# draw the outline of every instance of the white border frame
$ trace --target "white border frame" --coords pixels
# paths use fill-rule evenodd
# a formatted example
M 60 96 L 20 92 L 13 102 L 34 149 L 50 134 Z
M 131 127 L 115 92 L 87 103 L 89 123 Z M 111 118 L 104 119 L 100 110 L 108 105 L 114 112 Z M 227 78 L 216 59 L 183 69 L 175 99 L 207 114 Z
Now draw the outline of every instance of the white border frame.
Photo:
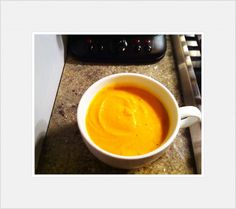
M 76 178 L 66 178 L 59 176 L 55 178 L 35 178 L 31 176 L 31 163 L 29 159 L 23 158 L 28 163 L 25 163 L 22 170 L 17 174 L 10 164 L 12 160 L 9 154 L 13 154 L 9 146 L 12 142 L 6 142 L 6 139 L 1 141 L 1 148 L 3 159 L 0 160 L 3 162 L 1 173 L 5 176 L 1 176 L 1 193 L 2 202 L 0 206 L 22 208 L 58 208 L 68 206 L 65 208 L 88 208 L 85 206 L 90 206 L 89 208 L 109 208 L 113 208 L 112 202 L 97 202 L 95 206 L 94 202 L 87 202 L 87 190 L 79 191 L 80 197 L 73 195 L 73 191 L 76 191 L 78 185 L 83 189 L 92 188 L 97 192 L 97 186 L 103 185 L 105 190 L 110 188 L 110 184 L 120 190 L 125 192 L 120 194 L 124 201 L 122 204 L 118 204 L 117 208 L 134 208 L 135 205 L 137 208 L 165 208 L 166 204 L 170 208 L 174 207 L 189 208 L 195 207 L 204 208 L 235 208 L 235 188 L 236 184 L 235 173 L 236 169 L 235 164 L 235 159 L 236 155 L 235 150 L 235 138 L 236 134 L 235 123 L 235 106 L 236 98 L 234 93 L 234 98 L 230 99 L 227 95 L 223 97 L 233 103 L 226 110 L 228 117 L 221 115 L 224 119 L 230 119 L 229 133 L 225 135 L 229 137 L 230 147 L 230 153 L 223 149 L 222 154 L 222 160 L 227 160 L 226 156 L 230 158 L 227 166 L 226 163 L 224 168 L 230 169 L 231 173 L 226 173 L 227 170 L 218 169 L 218 166 L 213 165 L 215 161 L 209 156 L 209 152 L 213 151 L 212 157 L 216 157 L 217 161 L 220 159 L 209 145 L 212 145 L 212 141 L 204 140 L 206 149 L 204 153 L 205 162 L 207 165 L 204 178 L 199 178 L 189 179 L 184 174 L 185 179 L 181 178 L 172 179 L 172 178 L 139 178 L 127 178 L 108 178 L 104 179 L 95 177 L 86 179 L 79 176 Z M 23 36 L 29 36 L 32 31 L 46 30 L 50 31 L 54 29 L 58 31 L 63 30 L 62 26 L 68 31 L 75 29 L 75 26 L 69 22 L 65 23 L 61 17 L 65 17 L 60 12 L 61 7 L 60 3 L 64 2 L 75 5 L 81 5 L 84 9 L 84 4 L 82 5 L 79 1 L 71 0 L 67 1 L 63 0 L 59 0 L 55 4 L 54 0 L 49 2 L 45 0 L 40 2 L 40 6 L 36 11 L 34 3 L 38 4 L 39 1 L 31 2 L 27 0 L 20 2 L 15 1 L 18 8 L 12 2 L 11 5 L 7 4 L 7 0 L 3 0 L 0 5 L 9 12 L 8 16 L 3 10 L 2 17 L 10 17 L 9 14 L 14 14 L 12 17 L 1 21 L 9 26 L 5 32 L 1 31 L 5 40 L 9 44 L 6 50 L 2 50 L 1 52 L 5 52 L 11 49 L 11 45 L 6 38 L 6 34 L 11 36 L 10 32 L 14 32 L 14 35 L 20 35 L 20 36 L 28 48 L 30 41 L 26 40 Z M 216 28 L 217 24 L 216 23 L 210 24 L 211 8 L 213 9 L 213 17 L 219 20 L 215 12 L 218 12 L 219 16 L 223 13 L 222 19 L 225 20 L 224 14 L 231 24 L 227 25 L 228 22 L 220 23 L 220 26 L 226 30 L 235 33 L 236 5 L 234 0 L 220 0 L 198 1 L 185 1 L 187 0 L 177 1 L 171 0 L 155 2 L 151 0 L 145 2 L 139 0 L 135 1 L 121 1 L 131 3 L 151 3 L 157 5 L 164 5 L 165 8 L 161 14 L 171 9 L 166 7 L 166 2 L 171 2 L 175 5 L 182 11 L 182 3 L 186 3 L 187 7 L 190 8 L 190 4 L 198 6 L 203 9 L 203 18 L 207 17 L 208 18 L 206 23 L 202 22 L 204 19 L 200 19 L 199 23 L 195 23 L 191 25 L 187 22 L 180 26 L 180 30 L 187 28 L 193 29 L 194 27 L 204 31 L 206 40 L 210 38 L 214 41 L 219 38 L 219 34 L 214 38 L 212 32 L 217 32 Z M 232 69 L 226 69 L 226 71 L 230 76 L 226 75 L 230 82 L 222 82 L 232 89 L 228 92 L 235 93 L 236 85 L 234 81 L 235 81 L 235 70 L 231 68 L 231 67 L 235 68 L 235 54 L 236 45 L 229 47 L 223 47 L 224 49 L 228 49 L 235 53 L 230 54 L 229 62 L 224 65 Z M 212 84 L 217 85 L 214 78 L 209 78 L 205 86 L 211 89 L 203 94 L 207 96 L 207 102 L 205 99 L 205 105 L 206 111 L 210 110 L 207 116 L 212 116 L 212 109 L 215 110 L 213 102 L 215 102 L 214 95 L 212 100 L 209 97 L 209 93 L 213 93 Z M 151 182 L 153 185 L 158 186 L 157 183 L 162 183 L 165 185 L 159 185 L 163 188 L 171 189 L 169 194 L 171 198 L 170 202 L 166 202 L 166 196 L 163 196 L 163 200 L 157 203 L 149 198 L 155 198 L 157 194 L 161 194 L 163 193 L 157 190 L 149 187 Z M 47 15 L 51 18 L 48 8 L 44 6 L 45 14 L 38 12 L 44 3 L 46 6 L 56 5 L 56 9 L 52 11 L 55 12 L 55 17 L 59 17 L 59 21 L 55 22 L 55 18 L 53 18 L 48 22 L 45 21 Z M 212 56 L 218 54 L 211 49 L 204 52 L 207 59 L 204 63 L 206 68 L 211 67 L 218 69 L 216 64 L 213 63 Z M 205 117 L 207 124 L 204 133 L 210 140 L 209 136 L 219 139 L 209 122 L 212 124 L 212 121 Z M 29 12 L 35 11 L 32 17 L 32 21 L 36 20 L 39 25 L 30 25 L 28 19 L 25 23 L 22 21 Z M 166 24 L 152 22 L 151 24 L 170 31 L 175 27 L 166 25 L 170 19 L 170 18 L 163 22 Z M 146 194 L 143 190 L 141 193 L 144 196 L 139 196 L 140 192 L 137 192 L 137 187 L 132 183 L 136 183 L 142 188 L 155 191 L 155 196 L 150 193 Z M 12 64 L 5 64 L 9 60 L 9 56 L 4 56 L 4 59 L 0 60 L 4 62 L 4 65 L 1 61 L 1 67 L 9 68 L 11 66 L 17 66 Z M 30 61 L 23 60 L 20 64 L 27 67 L 27 71 L 32 70 Z M 1 73 L 1 80 L 5 79 L 9 81 L 10 73 L 6 73 L 6 68 Z M 17 21 L 19 28 L 22 25 L 21 31 L 16 32 L 16 24 L 11 21 L 19 15 Z M 5 136 L 9 138 L 11 134 L 2 128 L 1 137 Z M 128 192 L 133 191 L 137 200 L 135 200 L 133 195 L 128 199 L 124 197 Z M 8 102 L 11 101 L 6 95 L 7 89 L 2 87 L 1 90 Z M 89 29 L 86 21 L 86 27 L 84 21 L 80 21 L 82 29 Z M 227 44 L 231 42 L 235 43 L 235 35 L 233 38 L 231 33 L 230 39 L 226 40 Z M 125 190 L 118 185 L 124 186 L 127 182 L 128 186 L 132 186 L 132 189 Z M 215 75 L 207 70 L 216 70 L 214 69 L 206 69 L 204 75 L 210 76 Z M 178 21 L 182 19 L 186 14 L 183 14 L 174 21 L 178 26 Z M 99 30 L 103 32 L 107 25 L 107 24 L 101 24 Z M 214 47 L 210 39 L 210 43 L 204 43 L 208 47 Z M 22 144 L 30 143 L 30 138 L 26 140 L 22 140 Z M 218 72 L 216 74 L 216 81 L 219 81 L 221 78 Z M 26 51 L 24 47 L 24 51 L 29 57 L 31 48 Z M 110 194 L 109 192 L 104 193 L 113 200 L 115 200 Z M 1 117 L 1 124 L 6 121 L 6 117 Z M 129 29 L 131 30 L 136 31 L 138 26 L 134 26 Z M 60 188 L 69 189 L 69 193 L 65 190 L 58 192 Z M 31 157 L 30 149 L 27 149 L 27 156 Z M 67 20 L 72 16 L 71 13 L 67 12 Z M 11 13 L 10 8 L 17 9 L 14 13 Z M 1 105 L 2 110 L 6 110 L 6 105 Z M 1 87 L 8 86 L 5 81 L 5 86 L 1 82 Z M 222 132 L 220 130 L 218 135 L 222 136 Z M 93 191 L 92 196 L 97 200 Z M 26 56 L 21 55 L 20 58 L 26 58 Z M 111 3 L 118 4 L 117 0 Z M 221 68 L 223 63 L 219 61 Z M 108 3 L 108 0 L 104 0 L 103 2 Z M 80 202 L 76 199 L 81 197 Z M 80 13 L 85 14 L 82 9 Z M 235 19 L 228 19 L 233 16 Z M 73 9 L 75 7 L 69 7 L 69 9 Z M 6 46 L 2 38 L 1 41 Z M 59 25 L 60 20 L 63 24 Z M 28 196 L 33 198 L 29 200 Z M 176 15 L 177 11 L 172 14 Z M 96 1 L 92 1 L 97 5 Z M 19 5 L 23 5 L 24 9 Z M 93 27 L 97 27 L 93 23 Z M 19 149 L 23 149 L 22 145 Z M 114 194 L 118 194 L 116 190 Z M 224 195 L 226 191 L 228 195 Z M 54 192 L 57 196 L 53 196 Z M 143 202 L 149 200 L 151 202 Z M 228 105 L 227 104 L 222 106 L 224 107 Z M 219 150 L 219 145 L 216 149 Z M 212 8 L 213 5 L 217 7 Z M 81 16 L 77 14 L 74 16 Z M 8 0 L 13 2 L 14 0 Z M 90 0 L 87 2 L 93 2 Z M 227 13 L 229 10 L 229 16 Z M 219 73 L 222 75 L 225 73 Z M 30 86 L 32 85 L 30 80 Z M 31 94 L 31 88 L 29 92 Z M 225 57 L 223 60 L 226 61 Z M 30 133 L 31 129 L 28 130 Z M 19 160 L 15 162 L 20 162 Z M 183 201 L 181 201 L 183 196 Z

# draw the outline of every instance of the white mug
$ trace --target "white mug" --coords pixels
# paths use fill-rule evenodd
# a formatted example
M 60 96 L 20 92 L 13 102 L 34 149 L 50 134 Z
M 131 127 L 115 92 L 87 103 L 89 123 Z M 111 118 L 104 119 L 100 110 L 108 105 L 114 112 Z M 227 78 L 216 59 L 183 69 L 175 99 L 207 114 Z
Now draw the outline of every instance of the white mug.
M 99 80 L 89 87 L 83 95 L 79 103 L 77 111 L 77 120 L 78 124 L 83 140 L 90 151 L 99 159 L 105 163 L 113 167 L 125 169 L 131 169 L 141 167 L 159 158 L 163 153 L 173 142 L 180 128 L 184 128 L 188 127 L 201 120 L 201 113 L 199 109 L 193 106 L 189 106 L 179 107 L 176 100 L 169 90 L 165 86 L 159 82 L 147 76 L 139 74 L 133 73 L 120 73 L 105 77 Z M 103 149 L 96 145 L 90 137 L 86 128 L 86 117 L 88 108 L 92 100 L 97 93 L 103 88 L 113 83 L 118 84 L 124 84 L 124 83 L 142 88 L 147 90 L 159 99 L 166 109 L 168 113 L 170 123 L 169 132 L 166 139 L 161 146 L 154 150 L 148 153 L 142 155 L 134 156 L 123 156 L 111 153 Z

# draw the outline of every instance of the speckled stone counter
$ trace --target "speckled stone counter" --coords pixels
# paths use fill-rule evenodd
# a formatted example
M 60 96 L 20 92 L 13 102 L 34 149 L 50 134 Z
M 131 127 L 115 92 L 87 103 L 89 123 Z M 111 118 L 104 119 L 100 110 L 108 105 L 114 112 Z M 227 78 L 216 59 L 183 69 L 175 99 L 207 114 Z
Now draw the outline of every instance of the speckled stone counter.
M 92 64 L 82 63 L 68 55 L 62 76 L 56 99 L 50 121 L 47 135 L 44 141 L 36 174 L 193 174 L 195 171 L 195 166 L 192 151 L 190 138 L 188 129 L 181 129 L 174 142 L 161 158 L 149 165 L 140 169 L 126 170 L 116 169 L 106 165 L 98 160 L 92 155 L 83 142 L 77 125 L 76 116 L 77 107 L 81 97 L 88 87 L 96 81 L 108 75 L 124 72 L 130 72 L 143 74 L 151 77 L 161 82 L 172 92 L 180 106 L 183 106 L 182 101 L 179 83 L 174 64 L 171 45 L 169 39 L 167 39 L 167 49 L 165 57 L 159 63 L 144 65 L 122 65 L 100 64 Z

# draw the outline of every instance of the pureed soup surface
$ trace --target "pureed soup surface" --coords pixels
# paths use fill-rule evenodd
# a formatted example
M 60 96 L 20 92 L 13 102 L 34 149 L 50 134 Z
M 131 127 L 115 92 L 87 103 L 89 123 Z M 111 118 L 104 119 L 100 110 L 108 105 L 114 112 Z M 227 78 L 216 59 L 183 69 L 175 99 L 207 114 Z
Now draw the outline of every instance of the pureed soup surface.
M 153 95 L 147 91 L 136 87 L 124 85 L 116 85 L 110 86 L 104 88 L 97 93 L 93 99 L 89 107 L 86 118 L 86 125 L 88 133 L 92 140 L 101 148 L 111 153 L 126 156 L 135 156 L 144 154 L 154 150 L 160 146 L 167 136 L 169 125 L 169 121 L 168 114 L 161 102 Z

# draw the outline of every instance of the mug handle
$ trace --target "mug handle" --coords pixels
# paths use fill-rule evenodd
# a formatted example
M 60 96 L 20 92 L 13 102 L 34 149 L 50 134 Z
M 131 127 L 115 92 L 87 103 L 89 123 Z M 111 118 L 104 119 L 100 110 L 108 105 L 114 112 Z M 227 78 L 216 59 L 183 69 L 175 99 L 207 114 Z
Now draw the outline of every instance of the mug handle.
M 201 121 L 201 114 L 200 110 L 196 107 L 192 106 L 183 106 L 185 107 L 180 107 L 179 110 L 181 120 L 180 121 L 180 128 L 184 128 L 189 127 L 195 123 Z

